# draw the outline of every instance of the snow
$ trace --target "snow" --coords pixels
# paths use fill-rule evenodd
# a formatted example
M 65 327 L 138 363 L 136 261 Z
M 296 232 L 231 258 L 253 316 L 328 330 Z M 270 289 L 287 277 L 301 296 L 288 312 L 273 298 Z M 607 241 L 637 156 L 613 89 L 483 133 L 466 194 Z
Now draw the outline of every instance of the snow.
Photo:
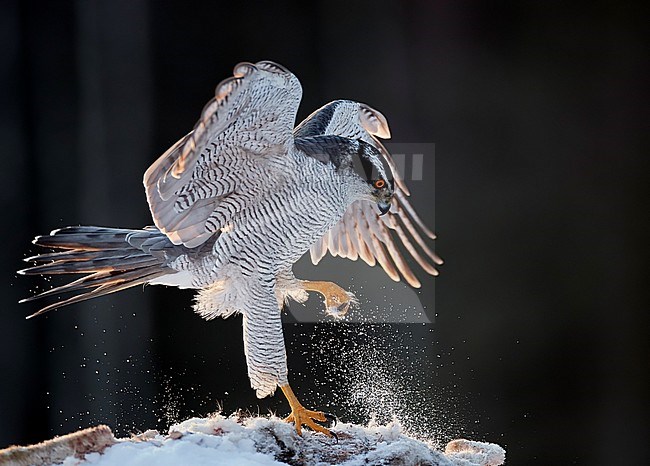
M 482 466 L 499 466 L 505 461 L 505 451 L 498 445 L 461 439 L 450 442 L 444 453 L 435 449 L 433 445 L 408 437 L 396 420 L 383 426 L 372 423 L 366 426 L 340 423 L 331 429 L 339 439 L 330 438 L 306 430 L 301 437 L 297 435 L 293 426 L 275 417 L 241 417 L 237 414 L 226 417 L 219 413 L 207 418 L 193 418 L 172 426 L 166 435 L 151 430 L 129 439 L 121 439 L 101 453 L 89 453 L 81 458 L 70 456 L 60 465 L 67 466 L 138 466 L 151 465 L 164 466 L 191 465 L 195 466 L 210 465 L 248 466 L 304 465 L 308 466 L 343 465 L 347 466 L 378 465 Z

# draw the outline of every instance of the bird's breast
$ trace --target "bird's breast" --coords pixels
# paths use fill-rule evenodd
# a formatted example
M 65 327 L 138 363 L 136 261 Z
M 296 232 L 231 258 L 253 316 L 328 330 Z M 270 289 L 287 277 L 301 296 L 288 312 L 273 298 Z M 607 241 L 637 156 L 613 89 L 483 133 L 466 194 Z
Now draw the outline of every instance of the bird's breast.
M 244 261 L 249 268 L 261 265 L 277 270 L 286 269 L 294 263 L 343 216 L 346 208 L 345 197 L 331 179 L 323 178 L 299 179 L 276 191 L 267 193 L 254 205 L 248 207 L 235 218 L 227 230 L 223 231 L 214 249 L 222 253 L 219 262 L 223 264 L 234 261 Z

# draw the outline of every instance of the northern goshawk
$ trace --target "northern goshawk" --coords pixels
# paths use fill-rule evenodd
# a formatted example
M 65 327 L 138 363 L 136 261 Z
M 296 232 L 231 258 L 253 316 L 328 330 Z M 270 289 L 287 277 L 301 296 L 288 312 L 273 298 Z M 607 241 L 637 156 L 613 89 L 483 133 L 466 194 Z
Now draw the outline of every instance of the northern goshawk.
M 399 242 L 428 274 L 437 275 L 435 264 L 443 263 L 422 238 L 435 235 L 423 224 L 407 200 L 409 192 L 397 173 L 393 160 L 379 140 L 391 137 L 385 116 L 365 104 L 344 100 L 333 101 L 319 109 L 293 129 L 302 91 L 299 80 L 284 67 L 269 61 L 237 64 L 233 76 L 220 83 L 193 130 L 176 143 L 148 168 L 143 179 L 154 225 L 140 230 L 84 226 L 62 228 L 33 240 L 36 245 L 60 250 L 25 259 L 39 264 L 20 271 L 24 274 L 84 274 L 81 278 L 24 300 L 30 300 L 72 292 L 77 294 L 48 305 L 30 317 L 67 305 L 142 284 L 158 284 L 198 290 L 194 308 L 206 320 L 241 313 L 248 375 L 258 397 L 270 396 L 279 385 L 292 407 L 289 418 L 300 434 L 302 424 L 330 436 L 330 432 L 318 423 L 327 420 L 322 412 L 306 410 L 298 401 L 289 385 L 280 311 L 289 298 L 304 303 L 310 290 L 324 295 L 326 310 L 344 315 L 353 296 L 332 282 L 298 280 L 292 273 L 292 266 L 309 248 L 314 265 L 327 253 L 354 260 L 360 258 L 372 266 L 378 262 L 394 281 L 402 277 L 413 287 L 421 286 L 397 247 Z

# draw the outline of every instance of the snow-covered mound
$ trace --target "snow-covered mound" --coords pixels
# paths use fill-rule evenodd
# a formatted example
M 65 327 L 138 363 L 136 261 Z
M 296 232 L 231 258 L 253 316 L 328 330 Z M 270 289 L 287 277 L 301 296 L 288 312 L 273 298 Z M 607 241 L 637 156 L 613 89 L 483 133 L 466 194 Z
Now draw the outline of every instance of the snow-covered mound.
M 165 436 L 152 430 L 128 439 L 114 439 L 106 427 L 83 435 L 94 435 L 99 432 L 102 447 L 67 453 L 57 461 L 37 464 L 62 464 L 66 466 L 137 466 L 154 465 L 158 466 L 201 465 L 255 466 L 286 465 L 300 466 L 333 465 L 359 466 L 365 465 L 494 466 L 501 465 L 505 460 L 505 451 L 496 444 L 459 440 L 451 441 L 444 452 L 437 451 L 432 445 L 407 437 L 396 421 L 383 426 L 371 425 L 364 427 L 351 424 L 338 424 L 332 429 L 337 439 L 303 430 L 303 436 L 297 435 L 293 426 L 277 418 L 247 417 L 214 415 L 208 418 L 193 418 L 171 427 Z M 19 461 L 4 463 L 0 457 L 1 464 L 32 464 Z M 59 438 L 36 447 L 43 449 L 43 445 L 59 441 Z M 78 437 L 73 443 L 79 443 Z

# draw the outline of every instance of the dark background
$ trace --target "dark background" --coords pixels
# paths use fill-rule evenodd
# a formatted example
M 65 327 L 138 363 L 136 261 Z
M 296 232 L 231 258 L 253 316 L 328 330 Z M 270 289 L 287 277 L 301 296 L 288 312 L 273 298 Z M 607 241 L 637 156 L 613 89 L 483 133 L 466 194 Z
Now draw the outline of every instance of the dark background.
M 386 4 L 332 0 L 308 2 L 156 2 L 152 1 L 42 2 L 6 0 L 0 6 L 0 139 L 3 143 L 0 189 L 2 210 L 0 364 L 0 445 L 33 442 L 100 422 L 108 424 L 120 435 L 166 425 L 174 419 L 213 412 L 221 401 L 227 413 L 237 409 L 288 411 L 280 396 L 258 402 L 248 387 L 242 353 L 240 320 L 204 322 L 191 312 L 191 293 L 155 287 L 133 290 L 25 321 L 37 307 L 16 302 L 45 283 L 15 275 L 25 255 L 36 252 L 29 239 L 70 223 L 138 227 L 151 223 L 140 178 L 150 162 L 190 129 L 215 86 L 241 60 L 272 59 L 287 66 L 300 78 L 305 92 L 299 118 L 336 97 L 368 102 L 387 115 L 395 141 L 436 143 L 436 166 L 425 160 L 425 181 L 412 183 L 413 203 L 430 225 L 434 219 L 432 196 L 435 188 L 436 249 L 447 260 L 439 278 L 427 280 L 419 297 L 432 315 L 435 281 L 435 325 L 367 327 L 288 324 L 285 329 L 293 381 L 305 402 L 353 419 L 343 402 L 324 403 L 337 388 L 336 370 L 315 364 L 318 346 L 328 349 L 323 359 L 334 364 L 350 343 L 402 354 L 402 362 L 388 367 L 390 373 L 409 372 L 427 390 L 430 403 L 416 406 L 432 414 L 432 434 L 442 442 L 458 435 L 500 443 L 508 449 L 509 464 L 648 464 L 648 394 L 647 231 L 648 47 L 642 39 L 648 11 L 614 2 L 592 2 L 585 5 L 545 2 L 405 2 Z M 370 269 L 338 260 L 335 267 L 348 267 L 362 284 Z M 311 378 L 333 382 L 323 390 L 311 383 Z M 328 278 L 316 268 L 311 276 Z

